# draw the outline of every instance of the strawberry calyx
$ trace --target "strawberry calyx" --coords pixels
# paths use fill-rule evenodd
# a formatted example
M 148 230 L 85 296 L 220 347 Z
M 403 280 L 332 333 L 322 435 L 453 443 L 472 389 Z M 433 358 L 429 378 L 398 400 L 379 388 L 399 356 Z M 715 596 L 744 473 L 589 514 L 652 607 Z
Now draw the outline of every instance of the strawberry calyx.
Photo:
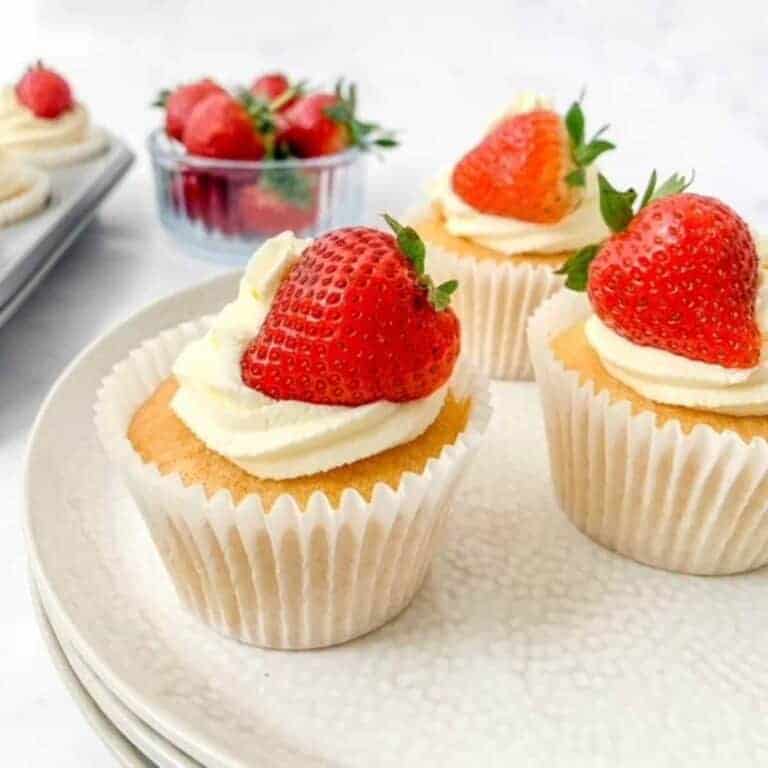
M 308 209 L 312 206 L 314 199 L 314 190 L 315 186 L 311 177 L 298 169 L 286 168 L 266 168 L 261 176 L 260 183 L 262 187 L 273 192 L 282 200 L 302 209 Z
M 388 214 L 384 213 L 383 217 L 394 233 L 400 250 L 411 262 L 417 275 L 419 284 L 426 290 L 429 303 L 438 311 L 443 311 L 449 307 L 452 295 L 458 287 L 458 281 L 454 279 L 436 285 L 432 279 L 425 271 L 426 248 L 416 230 L 409 226 L 404 226 Z
M 345 127 L 348 132 L 350 146 L 355 146 L 364 151 L 374 148 L 387 149 L 398 146 L 398 142 L 393 133 L 382 128 L 379 124 L 360 120 L 356 117 L 357 101 L 357 91 L 355 83 L 350 83 L 345 90 L 343 77 L 336 84 L 334 91 L 338 103 L 325 108 L 324 113 L 336 123 Z
M 173 91 L 170 89 L 161 89 L 157 95 L 151 103 L 150 106 L 156 108 L 166 108 L 168 99 Z
M 657 173 L 654 169 L 641 197 L 639 207 L 634 208 L 638 195 L 634 187 L 621 191 L 612 186 L 605 176 L 599 173 L 598 178 L 600 209 L 603 220 L 613 233 L 624 231 L 639 212 L 653 201 L 684 192 L 695 180 L 695 172 L 691 173 L 690 179 L 675 173 L 657 187 Z M 589 266 L 599 252 L 602 244 L 591 244 L 582 248 L 567 260 L 554 274 L 566 275 L 566 287 L 572 290 L 582 292 L 587 290 Z
M 582 96 L 571 105 L 566 114 L 564 120 L 569 139 L 571 159 L 575 167 L 564 178 L 569 187 L 584 187 L 586 183 L 586 168 L 594 162 L 600 155 L 615 148 L 615 144 L 601 137 L 609 127 L 608 123 L 601 127 L 589 140 L 585 142 L 586 122 L 581 104 Z

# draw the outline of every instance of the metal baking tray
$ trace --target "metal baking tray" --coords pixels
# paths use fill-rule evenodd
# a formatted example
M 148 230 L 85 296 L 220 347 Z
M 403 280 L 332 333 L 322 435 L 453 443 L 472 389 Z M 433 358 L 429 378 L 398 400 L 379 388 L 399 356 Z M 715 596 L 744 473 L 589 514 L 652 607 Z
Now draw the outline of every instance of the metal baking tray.
M 135 158 L 133 152 L 119 139 L 110 133 L 108 151 L 97 157 L 77 165 L 50 170 L 52 194 L 47 208 L 26 220 L 0 229 L 0 326 L 8 319 L 29 295 L 96 214 L 99 206 L 130 168 Z

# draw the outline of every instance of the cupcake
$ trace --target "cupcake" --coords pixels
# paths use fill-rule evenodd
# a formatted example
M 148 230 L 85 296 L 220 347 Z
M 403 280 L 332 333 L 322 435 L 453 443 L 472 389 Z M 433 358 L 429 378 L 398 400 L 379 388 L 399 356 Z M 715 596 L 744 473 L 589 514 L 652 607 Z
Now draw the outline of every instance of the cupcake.
M 560 505 L 575 526 L 602 545 L 641 562 L 672 571 L 713 575 L 746 571 L 768 563 L 768 285 L 755 240 L 741 217 L 717 199 L 685 192 L 686 181 L 675 176 L 657 188 L 654 174 L 635 212 L 635 191 L 618 192 L 601 176 L 602 206 L 613 235 L 602 244 L 585 248 L 564 266 L 568 287 L 545 303 L 530 321 L 529 340 L 545 416 L 553 482 Z
M 69 83 L 60 75 L 39 63 L 29 69 L 15 86 L 6 86 L 0 90 L 0 149 L 16 157 L 40 167 L 51 168 L 79 163 L 102 153 L 107 148 L 107 138 L 103 129 L 92 126 L 87 109 L 74 99 Z
M 50 197 L 50 181 L 48 175 L 43 171 L 28 167 L 5 155 L 0 150 L 0 228 L 10 225 L 35 214 L 45 207 Z
M 265 242 L 248 263 L 236 299 L 215 316 L 174 327 L 136 349 L 107 376 L 97 398 L 96 421 L 103 445 L 120 470 L 141 511 L 182 603 L 208 625 L 237 640 L 272 648 L 297 649 L 339 644 L 381 626 L 407 607 L 424 579 L 457 484 L 489 419 L 487 385 L 463 363 L 456 364 L 460 344 L 458 320 L 448 306 L 455 282 L 436 285 L 424 272 L 424 247 L 415 232 L 391 220 L 397 237 L 364 226 L 337 230 L 311 241 L 286 232 Z
M 562 279 L 554 273 L 575 251 L 608 235 L 599 211 L 594 160 L 614 145 L 601 138 L 602 130 L 586 141 L 584 114 L 578 101 L 572 105 L 563 119 L 541 98 L 529 94 L 520 97 L 510 110 L 493 123 L 482 141 L 436 181 L 431 190 L 431 203 L 427 211 L 413 216 L 413 225 L 429 246 L 430 258 L 429 269 L 437 277 L 454 276 L 461 284 L 455 298 L 455 310 L 461 321 L 464 348 L 476 364 L 492 377 L 503 379 L 530 379 L 532 375 L 525 334 L 527 318 L 543 300 L 562 286 Z

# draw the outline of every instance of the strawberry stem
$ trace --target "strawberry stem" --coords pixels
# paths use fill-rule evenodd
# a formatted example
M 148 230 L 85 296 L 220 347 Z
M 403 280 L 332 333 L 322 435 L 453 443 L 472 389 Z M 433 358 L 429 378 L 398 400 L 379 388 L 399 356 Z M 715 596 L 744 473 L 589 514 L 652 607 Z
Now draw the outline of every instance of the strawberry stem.
M 675 173 L 656 188 L 657 174 L 654 169 L 646 186 L 637 210 L 633 209 L 638 194 L 632 187 L 622 192 L 613 187 L 604 175 L 598 174 L 598 181 L 600 196 L 600 208 L 603 219 L 613 233 L 624 231 L 640 210 L 653 201 L 682 192 L 692 184 L 696 173 L 692 173 L 690 180 Z M 566 287 L 576 291 L 583 291 L 587 290 L 589 266 L 599 252 L 601 244 L 592 244 L 581 249 L 568 259 L 554 274 L 566 275 Z
M 339 102 L 326 108 L 323 112 L 335 122 L 346 127 L 349 134 L 350 145 L 355 146 L 366 152 L 375 147 L 386 149 L 396 147 L 398 143 L 393 133 L 383 129 L 376 123 L 359 120 L 356 115 L 357 105 L 357 89 L 355 83 L 350 83 L 345 93 L 343 77 L 337 81 L 334 92 Z
M 388 214 L 384 213 L 383 217 L 394 233 L 400 249 L 413 265 L 420 285 L 426 290 L 429 303 L 438 311 L 443 311 L 449 307 L 452 295 L 458 287 L 458 280 L 449 280 L 437 285 L 425 271 L 426 251 L 425 245 L 416 231 L 411 226 L 404 226 Z
M 595 133 L 589 141 L 585 142 L 586 121 L 581 105 L 584 95 L 583 91 L 578 100 L 573 103 L 565 115 L 565 124 L 569 138 L 571 159 L 575 166 L 565 177 L 566 183 L 572 187 L 584 187 L 586 183 L 586 176 L 585 169 L 604 153 L 615 148 L 614 143 L 600 138 L 610 126 L 604 125 Z

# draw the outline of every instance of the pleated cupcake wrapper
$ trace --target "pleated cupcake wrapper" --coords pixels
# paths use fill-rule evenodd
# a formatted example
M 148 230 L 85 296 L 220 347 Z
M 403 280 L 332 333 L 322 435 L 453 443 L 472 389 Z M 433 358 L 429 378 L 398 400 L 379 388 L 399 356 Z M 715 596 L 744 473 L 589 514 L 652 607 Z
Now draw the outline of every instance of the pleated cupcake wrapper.
M 550 346 L 553 337 L 587 317 L 591 310 L 585 297 L 565 290 L 545 303 L 532 317 L 529 327 L 529 341 L 545 418 L 553 483 L 560 506 L 576 527 L 601 545 L 641 562 L 672 571 L 706 575 L 728 574 L 751 570 L 768 563 L 768 444 L 762 438 L 746 442 L 733 432 L 720 433 L 704 423 L 686 434 L 677 420 L 658 426 L 653 412 L 633 413 L 627 401 L 612 403 L 606 391 L 596 393 L 592 382 L 580 383 L 579 376 L 557 360 Z
M 503 263 L 464 256 L 427 241 L 427 269 L 437 283 L 456 278 L 460 285 L 452 299 L 452 306 L 460 320 L 462 331 L 462 348 L 479 369 L 492 378 L 511 380 L 531 380 L 533 376 L 526 333 L 527 322 L 530 316 L 543 301 L 563 286 L 563 279 L 549 267 L 525 263 Z
M 33 168 L 24 167 L 23 171 L 25 178 L 25 189 L 20 195 L 4 201 L 0 201 L 0 227 L 4 227 L 22 220 L 36 213 L 44 208 L 50 196 L 50 180 L 46 173 Z
M 370 502 L 354 489 L 345 490 L 336 509 L 321 491 L 312 495 L 304 508 L 290 495 L 281 496 L 266 510 L 258 494 L 251 494 L 236 505 L 227 490 L 207 498 L 202 485 L 184 486 L 179 474 L 161 475 L 156 466 L 144 463 L 125 436 L 133 413 L 171 373 L 172 364 L 183 347 L 207 329 L 206 319 L 170 329 L 136 349 L 104 379 L 96 401 L 96 425 L 107 454 L 116 465 L 141 512 L 182 603 L 207 624 L 226 635 L 248 643 L 279 649 L 301 649 L 337 644 L 366 633 L 388 622 L 407 606 L 421 586 L 437 544 L 456 485 L 484 433 L 490 414 L 487 382 L 465 365 L 459 364 L 450 387 L 457 398 L 471 397 L 472 405 L 466 430 L 436 458 L 429 460 L 423 474 L 405 473 L 396 491 L 381 482 L 375 485 Z

